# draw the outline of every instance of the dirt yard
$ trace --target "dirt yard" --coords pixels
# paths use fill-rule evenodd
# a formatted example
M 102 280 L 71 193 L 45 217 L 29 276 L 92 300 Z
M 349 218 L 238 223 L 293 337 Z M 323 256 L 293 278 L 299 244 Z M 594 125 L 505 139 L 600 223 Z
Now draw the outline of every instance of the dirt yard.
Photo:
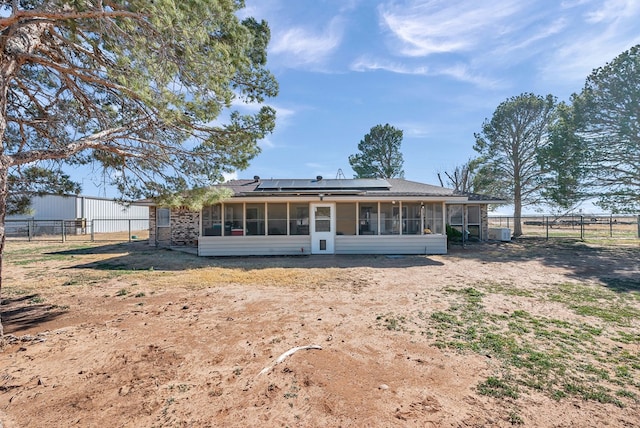
M 606 246 L 576 242 L 548 243 L 542 240 L 454 247 L 447 256 L 317 256 L 254 258 L 201 258 L 180 252 L 150 249 L 143 243 L 109 245 L 9 243 L 5 260 L 1 314 L 8 344 L 0 353 L 0 427 L 319 427 L 501 427 L 517 425 L 535 427 L 640 427 L 640 244 L 636 241 Z

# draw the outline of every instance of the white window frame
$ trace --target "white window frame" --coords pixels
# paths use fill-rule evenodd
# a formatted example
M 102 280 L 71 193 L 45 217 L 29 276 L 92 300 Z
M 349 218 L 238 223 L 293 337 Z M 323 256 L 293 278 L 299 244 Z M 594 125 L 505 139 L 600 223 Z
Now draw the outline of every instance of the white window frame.
M 170 208 L 160 207 L 158 207 L 156 213 L 156 219 L 157 227 L 170 227 L 171 221 L 171 212 Z M 166 215 L 161 214 L 161 213 L 165 213 L 166 211 Z

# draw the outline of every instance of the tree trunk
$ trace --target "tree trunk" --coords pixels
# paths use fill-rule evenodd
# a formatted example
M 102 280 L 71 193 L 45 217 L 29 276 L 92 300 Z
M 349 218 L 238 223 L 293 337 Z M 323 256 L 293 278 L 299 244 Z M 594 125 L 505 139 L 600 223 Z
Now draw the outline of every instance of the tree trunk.
M 2 294 L 3 264 L 5 244 L 5 221 L 8 191 L 7 181 L 8 173 L 8 165 L 7 167 L 5 156 L 1 156 L 0 161 L 0 303 L 2 300 Z M 2 313 L 0 309 L 0 350 L 4 344 L 4 332 L 2 322 Z M 1 302 L 0 307 L 1 309 Z
M 521 221 L 522 213 L 522 201 L 521 188 L 518 182 L 514 187 L 514 229 L 513 236 L 518 237 L 522 235 L 522 225 Z
M 17 63 L 15 59 L 4 55 L 4 52 L 0 52 L 0 308 L 2 300 L 2 282 L 3 274 L 2 269 L 4 253 L 5 239 L 5 227 L 6 205 L 8 193 L 8 182 L 7 184 L 8 171 L 11 160 L 6 156 L 4 148 L 4 139 L 7 126 L 7 98 L 11 79 L 13 74 L 17 68 Z M 1 318 L 2 314 L 0 309 L 0 349 L 4 344 L 4 333 Z

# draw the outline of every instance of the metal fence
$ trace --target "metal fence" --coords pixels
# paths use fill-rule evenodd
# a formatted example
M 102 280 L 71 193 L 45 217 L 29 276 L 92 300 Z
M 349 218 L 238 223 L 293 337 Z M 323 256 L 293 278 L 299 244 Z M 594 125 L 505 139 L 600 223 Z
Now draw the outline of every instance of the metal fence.
M 22 220 L 5 220 L 5 235 L 7 239 L 35 241 L 123 241 L 145 240 L 149 238 L 149 219 L 98 219 L 88 220 L 84 219 L 64 220 L 43 220 L 26 219 Z
M 540 237 L 548 239 L 559 238 L 594 239 L 640 239 L 640 215 L 621 215 L 607 214 L 589 215 L 572 214 L 563 216 L 555 215 L 522 216 L 521 220 L 523 236 Z M 489 228 L 509 228 L 513 233 L 514 217 L 498 216 L 489 216 Z

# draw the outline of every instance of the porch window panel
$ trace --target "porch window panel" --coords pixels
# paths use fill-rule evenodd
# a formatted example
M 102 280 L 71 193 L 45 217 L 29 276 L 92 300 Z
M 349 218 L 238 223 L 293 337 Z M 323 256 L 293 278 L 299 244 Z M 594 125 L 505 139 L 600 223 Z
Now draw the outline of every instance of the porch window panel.
M 419 203 L 402 203 L 402 223 L 403 227 L 402 232 L 404 234 L 414 235 L 422 233 L 421 226 L 421 216 L 422 208 Z
M 254 236 L 261 235 L 265 235 L 265 203 L 252 203 L 250 204 L 246 204 L 246 235 Z
M 203 207 L 202 212 L 202 236 L 222 236 L 222 209 L 221 204 L 215 204 L 215 205 Z
M 224 205 L 224 236 L 244 236 L 244 207 L 242 203 L 229 203 Z
M 378 235 L 378 204 L 374 202 L 374 203 L 363 202 L 359 204 L 359 235 Z
M 339 235 L 356 235 L 357 228 L 356 203 L 336 203 L 336 233 Z
M 400 233 L 400 209 L 399 204 L 395 203 L 380 203 L 380 234 L 387 235 Z
M 426 233 L 444 234 L 443 215 L 443 205 L 440 203 L 429 203 L 424 205 L 425 221 L 425 225 Z
M 267 203 L 267 218 L 268 226 L 267 231 L 268 235 L 287 235 L 287 203 Z
M 467 206 L 467 229 L 469 233 L 469 239 L 476 240 L 480 240 L 481 223 L 480 206 L 475 205 Z
M 291 203 L 289 207 L 289 217 L 290 235 L 309 235 L 309 204 Z
M 462 226 L 463 224 L 463 207 L 460 205 L 450 205 L 449 208 L 449 224 L 452 226 Z

